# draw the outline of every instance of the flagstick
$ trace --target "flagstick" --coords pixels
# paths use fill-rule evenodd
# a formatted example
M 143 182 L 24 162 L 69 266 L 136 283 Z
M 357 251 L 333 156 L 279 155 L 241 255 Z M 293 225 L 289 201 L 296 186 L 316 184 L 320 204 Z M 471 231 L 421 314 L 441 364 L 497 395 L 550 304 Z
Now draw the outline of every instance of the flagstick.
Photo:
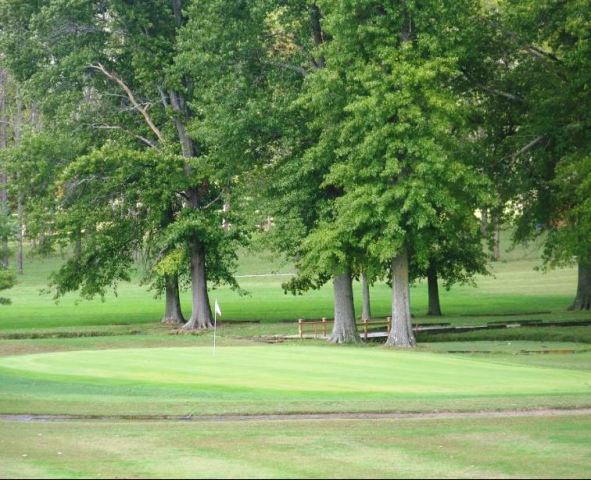
M 214 309 L 214 326 L 213 345 L 213 354 L 215 354 L 216 348 L 216 340 L 217 322 L 217 311 L 218 310 Z

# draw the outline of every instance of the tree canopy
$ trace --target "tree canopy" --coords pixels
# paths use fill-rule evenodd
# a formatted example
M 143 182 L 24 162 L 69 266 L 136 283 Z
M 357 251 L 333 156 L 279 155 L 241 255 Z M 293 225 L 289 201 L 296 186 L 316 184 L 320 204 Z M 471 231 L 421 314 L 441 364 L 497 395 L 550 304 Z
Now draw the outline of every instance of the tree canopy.
M 103 294 L 141 269 L 144 282 L 165 296 L 164 321 L 190 329 L 211 327 L 208 287 L 222 283 L 240 289 L 234 276 L 238 247 L 249 243 L 252 234 L 296 263 L 298 274 L 283 285 L 286 292 L 299 293 L 333 281 L 335 300 L 334 342 L 357 341 L 352 286 L 355 277 L 391 284 L 393 328 L 387 345 L 414 346 L 410 314 L 409 283 L 427 276 L 430 292 L 430 313 L 439 314 L 438 279 L 447 287 L 487 273 L 490 257 L 484 246 L 502 222 L 514 225 L 516 242 L 544 236 L 546 266 L 579 263 L 579 289 L 572 308 L 591 308 L 591 175 L 589 123 L 590 1 L 412 1 L 342 0 L 294 1 L 167 0 L 132 2 L 125 0 L 0 0 L 0 232 L 4 289 L 15 280 L 7 269 L 9 240 L 34 239 L 40 251 L 66 247 L 72 253 L 50 280 L 57 297 L 74 290 L 86 297 Z M 191 286 L 192 312 L 186 322 L 180 307 L 179 289 Z

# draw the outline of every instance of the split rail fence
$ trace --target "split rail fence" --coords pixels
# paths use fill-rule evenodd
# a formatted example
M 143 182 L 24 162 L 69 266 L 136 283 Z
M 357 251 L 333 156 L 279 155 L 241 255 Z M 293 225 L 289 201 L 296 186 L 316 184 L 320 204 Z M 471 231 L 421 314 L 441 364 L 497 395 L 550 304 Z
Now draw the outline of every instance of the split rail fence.
M 318 337 L 319 333 L 325 338 L 328 334 L 328 326 L 334 323 L 334 320 L 323 317 L 321 320 L 310 320 L 298 319 L 298 332 L 300 338 L 304 338 L 305 333 L 304 330 L 310 327 L 313 332 L 314 337 Z M 391 317 L 386 317 L 386 319 L 380 320 L 381 319 L 371 320 L 360 320 L 356 322 L 362 336 L 367 340 L 371 329 L 379 327 L 386 327 L 386 332 L 389 333 L 391 328 Z

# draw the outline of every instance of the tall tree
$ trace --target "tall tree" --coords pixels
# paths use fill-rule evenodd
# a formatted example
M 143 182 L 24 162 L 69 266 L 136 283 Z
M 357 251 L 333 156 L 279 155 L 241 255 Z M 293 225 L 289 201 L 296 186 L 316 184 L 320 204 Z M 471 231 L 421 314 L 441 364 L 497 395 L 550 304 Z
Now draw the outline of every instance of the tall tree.
M 74 124 L 74 131 L 92 133 L 93 143 L 89 148 L 99 147 L 108 139 L 117 142 L 125 151 L 132 147 L 139 153 L 150 148 L 163 157 L 174 152 L 182 154 L 184 181 L 175 184 L 176 191 L 162 193 L 181 200 L 164 237 L 188 251 L 186 257 L 192 281 L 193 313 L 184 328 L 205 328 L 211 326 L 211 314 L 207 289 L 208 280 L 235 282 L 231 274 L 235 253 L 230 245 L 243 236 L 239 228 L 232 229 L 225 235 L 219 232 L 222 197 L 228 197 L 227 189 L 237 172 L 228 164 L 221 169 L 212 161 L 215 142 L 209 132 L 197 131 L 192 125 L 203 118 L 207 89 L 204 84 L 213 85 L 205 70 L 200 77 L 189 77 L 180 35 L 186 25 L 189 2 L 173 0 L 138 4 L 121 0 L 82 2 L 73 9 L 70 1 L 55 0 L 43 5 L 32 0 L 26 2 L 26 7 L 18 8 L 12 0 L 4 0 L 2 7 L 10 18 L 3 42 L 9 54 L 15 38 L 25 37 L 37 56 L 24 66 L 12 55 L 13 62 L 31 85 L 55 85 L 56 95 L 46 100 L 42 106 L 63 124 Z M 78 241 L 85 232 L 81 225 L 74 225 L 72 216 L 66 224 L 75 244 L 85 245 Z M 207 57 L 210 38 L 202 38 L 201 46 L 193 42 L 190 48 Z M 173 288 L 172 282 L 163 282 Z M 67 276 L 57 275 L 56 280 Z
M 588 86 L 590 79 L 590 48 L 591 3 L 587 0 L 569 2 L 504 1 L 497 29 L 506 46 L 499 52 L 497 64 L 503 66 L 486 90 L 496 95 L 497 103 L 491 106 L 487 124 L 493 126 L 488 136 L 497 153 L 497 163 L 513 200 L 516 228 L 515 241 L 524 241 L 543 236 L 545 245 L 543 261 L 549 267 L 578 263 L 578 283 L 577 292 L 570 309 L 591 309 L 591 244 L 588 236 L 591 214 L 587 202 L 589 170 L 586 165 L 591 151 L 589 112 L 591 101 Z
M 393 326 L 386 345 L 402 347 L 413 346 L 415 342 L 411 327 L 409 298 L 410 254 L 422 264 L 430 255 L 424 239 L 436 232 L 445 231 L 444 224 L 458 212 L 469 212 L 472 223 L 479 227 L 473 210 L 482 201 L 487 184 L 474 168 L 461 157 L 460 141 L 465 137 L 466 111 L 456 88 L 460 74 L 456 57 L 463 41 L 460 25 L 466 24 L 477 3 L 468 1 L 444 5 L 437 1 L 419 5 L 408 1 L 393 5 L 368 0 L 359 2 L 321 2 L 325 16 L 325 29 L 332 39 L 325 48 L 326 68 L 315 74 L 310 86 L 317 103 L 326 109 L 323 118 L 330 119 L 323 131 L 324 137 L 333 132 L 338 160 L 332 164 L 323 183 L 344 192 L 336 201 L 335 224 L 376 263 L 388 267 L 393 288 L 392 299 Z M 345 102 L 344 106 L 334 100 L 332 88 L 340 90 Z
M 360 342 L 355 321 L 352 284 L 353 277 L 359 273 L 359 267 L 352 255 L 356 250 L 343 233 L 333 227 L 332 219 L 335 199 L 340 195 L 340 190 L 323 185 L 324 178 L 336 157 L 334 153 L 334 133 L 323 135 L 327 118 L 323 116 L 322 107 L 306 90 L 307 79 L 324 70 L 325 62 L 323 48 L 327 38 L 321 24 L 323 14 L 316 3 L 300 1 L 269 10 L 268 21 L 276 39 L 267 47 L 267 64 L 276 71 L 270 88 L 281 95 L 285 101 L 277 104 L 274 113 L 279 125 L 276 154 L 271 158 L 266 192 L 274 226 L 269 234 L 275 246 L 288 256 L 296 260 L 299 275 L 284 285 L 286 290 L 296 293 L 312 288 L 317 288 L 332 280 L 334 296 L 334 321 L 330 341 L 334 343 Z M 337 84 L 328 86 L 335 94 L 334 101 L 341 103 L 342 97 Z

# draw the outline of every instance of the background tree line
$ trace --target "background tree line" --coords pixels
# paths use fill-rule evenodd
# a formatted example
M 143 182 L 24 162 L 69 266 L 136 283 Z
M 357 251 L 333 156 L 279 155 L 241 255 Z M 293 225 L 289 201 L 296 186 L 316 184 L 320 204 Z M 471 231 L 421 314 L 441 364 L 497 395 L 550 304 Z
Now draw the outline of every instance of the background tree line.
M 102 295 L 141 263 L 145 283 L 165 295 L 164 321 L 190 329 L 211 327 L 208 285 L 224 283 L 240 289 L 233 275 L 239 245 L 246 245 L 264 221 L 271 227 L 262 237 L 267 246 L 296 261 L 297 273 L 283 288 L 295 294 L 333 282 L 335 303 L 334 343 L 358 341 L 351 281 L 361 279 L 364 286 L 363 316 L 370 316 L 369 283 L 386 280 L 392 287 L 392 329 L 387 344 L 412 347 L 409 284 L 427 276 L 430 314 L 440 315 L 438 279 L 447 287 L 485 273 L 498 241 L 499 224 L 515 225 L 515 242 L 543 237 L 546 267 L 578 263 L 579 283 L 571 309 L 591 309 L 591 155 L 589 110 L 591 6 L 589 0 L 562 1 L 381 1 L 160 0 L 142 3 L 129 0 L 0 0 L 0 289 L 14 284 L 8 241 L 16 244 L 16 271 L 23 271 L 23 237 L 44 253 L 66 246 L 72 253 L 50 279 L 56 297 L 75 290 L 86 296 Z M 193 309 L 187 321 L 180 308 L 179 289 L 191 286 Z

